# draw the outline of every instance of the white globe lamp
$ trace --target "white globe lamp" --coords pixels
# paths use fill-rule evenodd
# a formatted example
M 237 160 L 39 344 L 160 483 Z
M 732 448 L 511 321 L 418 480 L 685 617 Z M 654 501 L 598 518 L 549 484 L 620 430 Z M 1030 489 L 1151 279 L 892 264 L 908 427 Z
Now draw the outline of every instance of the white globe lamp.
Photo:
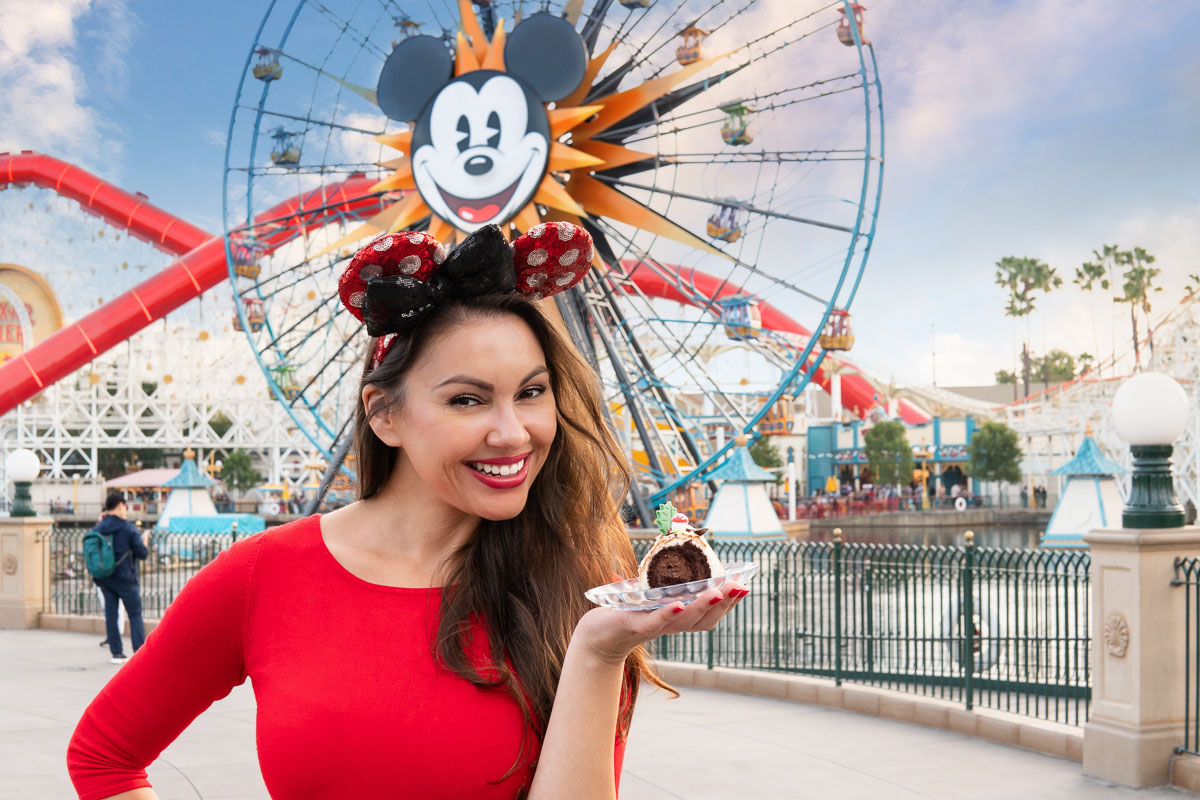
M 10 516 L 19 517 L 32 517 L 36 515 L 31 503 L 30 488 L 32 483 L 37 477 L 40 471 L 40 463 L 34 451 L 22 448 L 13 451 L 7 456 L 5 465 L 8 478 L 14 483 L 15 489 L 13 505 Z
M 1112 416 L 1119 435 L 1130 444 L 1134 460 L 1131 490 L 1123 515 L 1123 526 L 1127 528 L 1174 528 L 1184 526 L 1184 511 L 1175 498 L 1171 467 L 1172 446 L 1185 429 L 1189 414 L 1189 401 L 1186 393 L 1180 384 L 1168 375 L 1156 372 L 1145 372 L 1129 378 L 1119 388 L 1112 402 Z

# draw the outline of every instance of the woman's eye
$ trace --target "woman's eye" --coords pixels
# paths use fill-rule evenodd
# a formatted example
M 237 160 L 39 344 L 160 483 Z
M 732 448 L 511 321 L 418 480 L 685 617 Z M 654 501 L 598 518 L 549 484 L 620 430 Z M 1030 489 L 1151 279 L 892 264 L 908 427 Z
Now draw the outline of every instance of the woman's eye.
M 540 396 L 546 392 L 546 387 L 542 385 L 529 386 L 521 392 L 521 397 L 529 399 L 535 398 Z
M 479 404 L 481 401 L 476 397 L 468 395 L 460 395 L 450 399 L 450 405 L 460 407 L 470 407 Z

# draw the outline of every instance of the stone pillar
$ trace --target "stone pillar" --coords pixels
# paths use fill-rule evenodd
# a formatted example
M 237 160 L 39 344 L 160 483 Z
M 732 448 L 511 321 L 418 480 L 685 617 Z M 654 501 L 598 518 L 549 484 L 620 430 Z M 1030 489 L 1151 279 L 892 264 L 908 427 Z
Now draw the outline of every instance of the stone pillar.
M 37 628 L 39 614 L 44 608 L 50 585 L 50 568 L 47 543 L 53 520 L 45 517 L 0 517 L 0 628 L 18 629 Z
M 1135 788 L 1167 784 L 1169 763 L 1175 747 L 1183 743 L 1185 696 L 1185 589 L 1172 585 L 1174 559 L 1200 554 L 1200 527 L 1165 529 L 1097 529 L 1083 536 L 1091 550 L 1092 618 L 1092 694 L 1090 719 L 1084 731 L 1083 771 L 1089 775 Z

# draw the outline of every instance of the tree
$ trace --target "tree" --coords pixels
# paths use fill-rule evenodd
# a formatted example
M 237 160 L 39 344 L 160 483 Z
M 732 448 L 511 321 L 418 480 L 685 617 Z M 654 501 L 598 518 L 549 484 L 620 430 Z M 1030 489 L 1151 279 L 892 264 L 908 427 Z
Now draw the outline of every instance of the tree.
M 898 421 L 884 421 L 877 424 L 864 434 L 864 450 L 877 485 L 895 485 L 911 481 L 914 469 L 912 451 L 907 441 L 905 425 Z
M 213 432 L 218 438 L 222 438 L 233 425 L 233 421 L 222 411 L 217 411 L 209 420 L 208 425 Z
M 1090 372 L 1095 361 L 1095 358 L 1089 353 L 1085 352 L 1080 354 L 1075 358 L 1079 368 L 1079 376 L 1082 377 Z
M 1155 262 L 1155 257 L 1147 253 L 1143 248 L 1136 247 L 1131 251 L 1122 251 L 1120 263 L 1128 267 L 1123 275 L 1122 294 L 1113 298 L 1116 303 L 1129 303 L 1133 337 L 1135 361 L 1135 370 L 1141 371 L 1140 347 L 1137 318 L 1137 309 L 1141 309 L 1145 318 L 1148 342 L 1153 356 L 1153 332 L 1151 328 L 1151 306 L 1149 298 L 1151 293 L 1163 290 L 1161 286 L 1153 286 L 1154 279 L 1160 274 L 1161 270 L 1149 266 Z
M 968 446 L 968 470 L 977 480 L 1017 483 L 1021 477 L 1019 464 L 1022 458 L 1022 454 L 1017 433 L 1003 423 L 988 420 L 974 433 Z
M 225 483 L 240 494 L 259 485 L 263 479 L 261 474 L 253 468 L 250 455 L 239 449 L 229 454 L 223 461 L 220 476 Z
M 1076 269 L 1073 282 L 1084 291 L 1088 292 L 1091 300 L 1089 304 L 1092 315 L 1093 338 L 1096 350 L 1100 352 L 1096 322 L 1096 317 L 1094 299 L 1094 290 L 1097 284 L 1105 291 L 1109 290 L 1113 264 L 1119 251 L 1118 246 L 1114 245 L 1103 245 L 1102 251 L 1093 250 L 1095 261 L 1086 262 Z
M 1039 360 L 1039 367 L 1041 372 L 1046 379 L 1045 383 L 1068 381 L 1074 379 L 1076 369 L 1075 358 L 1061 349 L 1053 349 Z
M 161 468 L 165 463 L 165 458 L 162 450 L 153 448 L 98 449 L 98 470 L 105 479 L 110 480 L 140 469 Z
M 1190 273 L 1188 276 L 1188 283 L 1184 285 L 1185 296 L 1182 302 L 1189 302 L 1200 290 L 1200 274 Z
M 1016 384 L 1017 380 L 1015 372 L 1007 370 L 999 370 L 995 372 L 995 380 L 998 385 L 1003 385 Z
M 765 468 L 779 468 L 785 466 L 778 449 L 770 440 L 769 436 L 761 436 L 750 445 L 748 449 L 755 463 L 759 466 Z M 777 476 L 777 482 L 784 479 L 781 471 Z
M 1007 289 L 1009 294 L 1005 314 L 1015 320 L 1025 318 L 1034 311 L 1036 302 L 1035 293 L 1040 292 L 1044 295 L 1063 284 L 1054 268 L 1034 258 L 1007 256 L 996 263 L 995 284 Z M 1025 395 L 1028 396 L 1031 365 L 1028 343 L 1028 330 L 1024 337 L 1022 368 Z

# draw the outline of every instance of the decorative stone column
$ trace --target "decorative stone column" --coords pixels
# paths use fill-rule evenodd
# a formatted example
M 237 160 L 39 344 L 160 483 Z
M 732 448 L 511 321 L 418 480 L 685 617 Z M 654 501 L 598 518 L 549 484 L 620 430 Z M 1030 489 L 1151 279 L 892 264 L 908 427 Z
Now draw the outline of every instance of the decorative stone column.
M 37 628 L 38 615 L 43 610 L 50 584 L 49 563 L 47 543 L 53 519 L 40 517 L 0 517 L 0 628 Z
M 1195 556 L 1200 550 L 1200 527 L 1161 529 L 1097 529 L 1083 536 L 1091 551 L 1092 619 L 1092 694 L 1089 721 L 1084 731 L 1083 772 L 1102 779 L 1134 787 L 1165 785 L 1174 748 L 1183 743 L 1185 692 L 1185 590 L 1171 585 L 1175 557 Z

